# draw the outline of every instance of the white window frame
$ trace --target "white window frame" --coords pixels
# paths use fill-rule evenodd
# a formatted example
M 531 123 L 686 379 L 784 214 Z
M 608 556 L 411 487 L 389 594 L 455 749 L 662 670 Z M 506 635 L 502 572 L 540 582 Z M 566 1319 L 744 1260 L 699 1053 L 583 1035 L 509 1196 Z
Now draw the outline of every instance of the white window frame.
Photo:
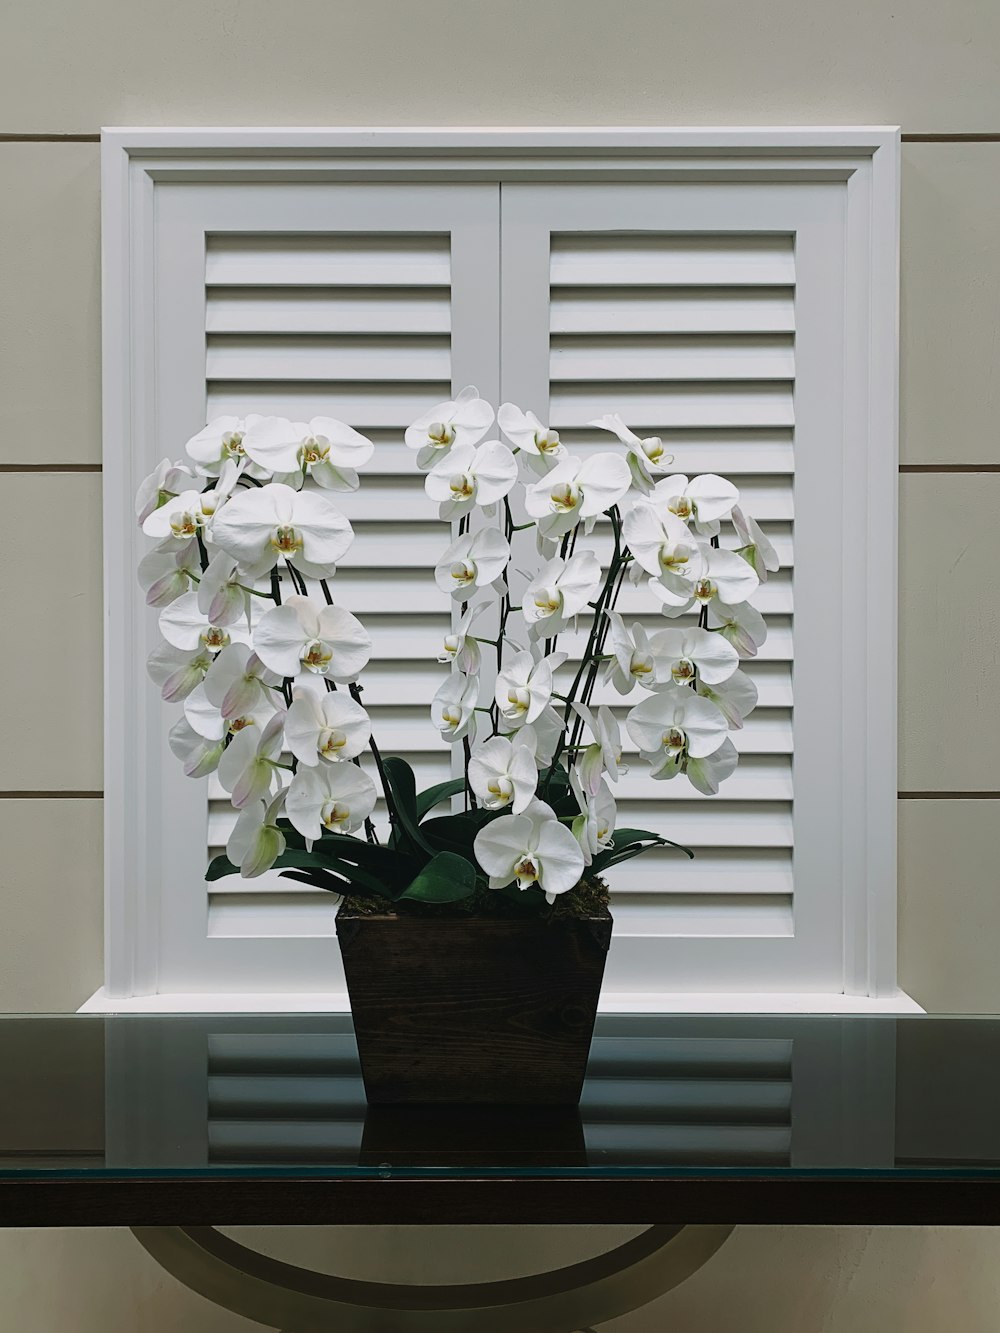
M 113 129 L 103 131 L 105 620 L 105 802 L 106 984 L 86 1007 L 110 1009 L 288 1009 L 344 1007 L 344 995 L 152 995 L 148 942 L 157 929 L 159 902 L 144 856 L 149 820 L 157 815 L 144 804 L 142 779 L 160 723 L 159 703 L 139 661 L 122 652 L 122 643 L 141 642 L 135 575 L 139 542 L 130 518 L 138 474 L 131 444 L 147 428 L 154 377 L 152 323 L 154 193 L 158 181 L 365 181 L 842 182 L 847 216 L 843 299 L 849 336 L 844 367 L 843 477 L 855 499 L 842 550 L 844 696 L 857 705 L 843 711 L 841 746 L 858 760 L 838 776 L 846 965 L 843 995 L 678 995 L 666 989 L 619 1003 L 607 996 L 603 1007 L 675 1010 L 841 1010 L 914 1008 L 896 985 L 896 675 L 898 228 L 899 130 L 891 127 L 781 129 L 338 130 L 324 129 Z

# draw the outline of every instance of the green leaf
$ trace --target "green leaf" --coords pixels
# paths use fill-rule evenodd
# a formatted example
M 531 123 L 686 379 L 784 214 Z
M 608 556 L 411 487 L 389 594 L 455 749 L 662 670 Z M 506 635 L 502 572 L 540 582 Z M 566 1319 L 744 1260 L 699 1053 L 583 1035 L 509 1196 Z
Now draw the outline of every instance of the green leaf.
M 620 829 L 615 831 L 613 839 L 614 846 L 594 856 L 590 869 L 592 874 L 599 874 L 613 866 L 635 857 L 658 846 L 672 847 L 683 852 L 690 858 L 694 859 L 694 852 L 682 845 L 643 830 L 627 829 Z
M 446 903 L 459 901 L 470 897 L 475 890 L 476 882 L 475 868 L 464 858 L 447 851 L 443 851 L 434 856 L 420 872 L 402 895 L 403 899 L 429 903 Z
M 463 779 L 455 778 L 435 785 L 418 794 L 416 800 L 416 815 L 419 822 L 429 811 L 442 801 L 463 791 L 465 784 Z
M 474 863 L 473 844 L 478 832 L 486 825 L 502 815 L 505 811 L 491 811 L 480 808 L 446 816 L 440 816 L 426 821 L 421 827 L 424 836 L 434 849 L 456 852 Z
M 417 817 L 415 776 L 408 763 L 399 757 L 389 756 L 383 760 L 383 767 L 389 788 L 389 792 L 403 832 L 416 849 L 432 854 L 434 850 L 421 834 Z
M 239 867 L 231 863 L 225 854 L 214 857 L 207 869 L 205 877 L 206 881 L 213 881 L 228 875 L 239 873 Z
M 303 883 L 342 895 L 350 893 L 353 886 L 346 880 L 328 871 L 315 869 L 311 870 L 284 870 L 280 872 L 282 877 Z

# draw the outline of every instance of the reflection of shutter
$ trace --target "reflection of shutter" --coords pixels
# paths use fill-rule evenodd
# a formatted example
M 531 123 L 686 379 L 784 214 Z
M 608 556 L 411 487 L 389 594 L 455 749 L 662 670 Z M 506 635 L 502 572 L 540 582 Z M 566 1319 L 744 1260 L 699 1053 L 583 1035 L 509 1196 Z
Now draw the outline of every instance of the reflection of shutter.
M 796 342 L 803 310 L 815 310 L 822 291 L 797 288 L 795 221 L 776 206 L 750 230 L 723 200 L 699 202 L 697 189 L 675 193 L 647 187 L 567 187 L 546 192 L 512 185 L 503 194 L 505 310 L 522 301 L 540 323 L 504 363 L 504 394 L 533 408 L 570 443 L 591 450 L 618 448 L 615 438 L 586 424 L 606 411 L 617 411 L 639 434 L 663 436 L 679 473 L 718 472 L 730 477 L 742 491 L 744 507 L 771 535 L 783 565 L 753 598 L 769 622 L 769 637 L 757 660 L 745 668 L 758 684 L 760 705 L 734 737 L 741 765 L 715 798 L 703 797 L 684 779 L 653 783 L 638 756 L 617 789 L 620 826 L 652 829 L 693 848 L 693 862 L 671 851 L 651 853 L 611 872 L 619 942 L 611 963 L 613 988 L 640 991 L 668 984 L 671 989 L 730 989 L 735 983 L 732 942 L 741 940 L 738 984 L 748 989 L 820 986 L 824 968 L 840 963 L 835 932 L 808 934 L 797 928 L 798 897 L 826 891 L 794 875 L 792 660 L 793 494 L 796 418 L 822 408 L 796 394 Z M 680 623 L 660 616 L 645 585 L 624 588 L 618 607 L 653 630 Z M 599 688 L 594 700 L 613 705 L 620 720 L 645 693 L 637 689 L 625 704 L 610 685 Z M 606 560 L 610 553 L 610 536 L 599 529 L 591 544 Z M 837 920 L 833 898 L 820 906 Z
M 363 676 L 364 698 L 382 749 L 409 759 L 422 786 L 441 780 L 450 773 L 450 756 L 428 722 L 428 704 L 444 670 L 433 659 L 450 617 L 433 580 L 433 566 L 449 534 L 423 493 L 423 478 L 402 439 L 404 429 L 428 404 L 451 397 L 452 387 L 474 379 L 494 397 L 497 357 L 496 188 L 436 192 L 383 188 L 322 190 L 291 233 L 287 225 L 296 213 L 285 205 L 274 231 L 249 208 L 253 230 L 237 230 L 232 221 L 243 212 L 235 201 L 204 225 L 202 328 L 198 336 L 206 352 L 201 384 L 208 420 L 221 414 L 272 413 L 303 421 L 323 413 L 346 421 L 376 441 L 359 493 L 331 495 L 355 527 L 356 539 L 331 584 L 336 601 L 359 615 L 374 640 L 372 664 Z M 342 984 L 334 935 L 334 901 L 329 894 L 283 878 L 275 871 L 248 882 L 234 876 L 201 887 L 201 905 L 191 895 L 191 933 L 207 920 L 193 947 L 214 960 L 204 982 L 252 989 L 254 968 L 288 977 L 294 990 L 336 991 Z M 207 849 L 213 856 L 223 850 L 236 816 L 216 776 L 209 779 Z

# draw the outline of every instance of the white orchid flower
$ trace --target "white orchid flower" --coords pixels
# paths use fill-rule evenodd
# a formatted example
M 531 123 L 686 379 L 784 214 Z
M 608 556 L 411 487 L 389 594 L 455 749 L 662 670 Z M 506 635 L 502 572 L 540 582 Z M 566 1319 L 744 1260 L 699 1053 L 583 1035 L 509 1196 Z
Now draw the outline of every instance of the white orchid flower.
M 481 805 L 487 810 L 499 810 L 509 806 L 514 814 L 521 814 L 534 796 L 537 788 L 538 774 L 536 759 L 537 739 L 533 728 L 529 724 L 514 734 L 513 739 L 499 736 L 493 737 L 473 751 L 469 761 L 468 774 L 470 785 Z
M 439 460 L 454 446 L 469 446 L 478 443 L 494 421 L 494 411 L 491 405 L 480 397 L 475 386 L 466 386 L 454 400 L 437 404 L 419 417 L 407 428 L 404 438 L 407 446 L 418 451 L 417 466 L 426 469 Z
M 527 587 L 522 606 L 522 612 L 532 637 L 549 637 L 562 633 L 596 595 L 601 582 L 601 566 L 595 554 L 588 550 L 575 555 L 567 561 L 557 557 L 546 563 Z
M 277 711 L 284 711 L 284 702 L 277 697 L 269 693 L 258 694 L 252 704 L 238 713 L 226 717 L 208 695 L 204 681 L 184 699 L 184 716 L 195 731 L 207 739 L 216 740 L 228 734 L 235 735 L 245 729 L 255 727 L 259 734 L 272 719 Z
M 478 701 L 480 687 L 478 678 L 474 676 L 465 676 L 456 671 L 450 674 L 435 693 L 431 705 L 432 720 L 445 741 L 452 743 L 474 735 L 475 711 Z
M 536 761 L 540 771 L 549 766 L 552 762 L 564 730 L 563 717 L 551 703 L 545 707 L 531 725 L 536 737 Z
M 739 505 L 734 505 L 730 516 L 741 543 L 739 554 L 750 563 L 761 582 L 765 582 L 768 572 L 778 572 L 781 563 L 772 544 L 752 517 L 746 515 Z
M 613 837 L 617 816 L 617 807 L 613 795 L 603 778 L 598 779 L 596 789 L 592 792 L 585 789 L 580 776 L 575 767 L 570 769 L 569 779 L 572 790 L 581 812 L 573 821 L 572 832 L 580 846 L 587 865 L 591 864 L 594 856 L 613 845 Z
M 649 646 L 657 662 L 659 679 L 680 684 L 689 684 L 696 679 L 712 685 L 724 681 L 737 670 L 740 658 L 736 648 L 719 633 L 696 627 L 663 630 L 654 634 L 649 641 Z
M 728 729 L 726 720 L 719 708 L 685 685 L 668 689 L 644 699 L 630 711 L 626 719 L 626 727 L 633 740 L 652 765 L 652 778 L 664 776 L 663 767 L 684 755 L 702 759 L 722 746 Z
M 481 665 L 481 652 L 479 644 L 470 634 L 471 626 L 480 614 L 488 608 L 489 603 L 483 602 L 468 609 L 455 628 L 444 636 L 442 649 L 437 658 L 438 662 L 453 664 L 465 675 L 474 675 L 479 672 Z
M 510 729 L 517 729 L 527 723 L 537 723 L 552 699 L 554 671 L 567 659 L 565 652 L 551 653 L 536 664 L 532 652 L 525 650 L 515 654 L 497 676 L 495 698 L 501 714 Z
M 143 533 L 160 541 L 187 543 L 200 535 L 207 540 L 215 517 L 228 501 L 237 480 L 236 464 L 226 463 L 215 486 L 200 492 L 191 488 L 174 496 L 148 514 L 142 525 Z
M 172 727 L 168 734 L 168 743 L 172 753 L 181 761 L 185 775 L 196 779 L 206 776 L 217 769 L 225 749 L 225 741 L 224 736 L 214 739 L 205 738 L 197 733 L 183 715 Z
M 682 520 L 670 512 L 645 501 L 639 501 L 625 515 L 623 521 L 623 537 L 638 566 L 681 597 L 690 597 L 692 584 L 704 571 L 705 563 L 704 550 Z
M 511 557 L 510 544 L 496 528 L 483 528 L 476 532 L 463 534 L 448 546 L 435 568 L 435 581 L 439 589 L 459 601 L 467 601 L 475 589 L 492 585 L 503 573 Z
M 694 787 L 705 795 L 712 796 L 717 794 L 721 783 L 733 773 L 738 765 L 738 753 L 731 740 L 727 738 L 719 749 L 712 754 L 698 759 L 688 756 L 685 761 L 683 770 Z
M 204 648 L 213 653 L 219 652 L 232 642 L 247 642 L 249 636 L 245 627 L 237 625 L 220 626 L 213 623 L 199 610 L 197 593 L 189 592 L 167 605 L 161 612 L 159 618 L 159 629 L 164 639 L 174 647 L 190 652 Z
M 694 583 L 678 592 L 674 586 L 668 586 L 665 578 L 651 579 L 648 585 L 654 596 L 660 601 L 663 614 L 675 617 L 685 613 L 696 605 L 705 606 L 716 601 L 728 604 L 743 602 L 757 590 L 759 582 L 753 568 L 734 551 L 701 546 L 703 565 Z
M 717 599 L 709 604 L 708 619 L 710 628 L 717 630 L 736 647 L 741 657 L 753 657 L 766 640 L 767 628 L 763 617 L 759 611 L 748 602 L 732 605 Z
M 583 519 L 586 532 L 591 530 L 598 515 L 613 507 L 628 492 L 631 482 L 631 474 L 624 458 L 614 453 L 596 453 L 583 460 L 571 456 L 562 460 L 544 477 L 525 489 L 525 506 L 529 516 L 536 520 L 540 536 L 549 539 L 559 537 L 570 531 Z
M 214 660 L 214 654 L 200 644 L 194 650 L 183 650 L 165 642 L 160 644 L 152 651 L 147 660 L 147 673 L 152 681 L 161 688 L 161 697 L 168 702 L 180 702 L 202 683 Z
M 605 705 L 600 706 L 595 715 L 589 706 L 575 702 L 572 707 L 585 723 L 594 739 L 594 743 L 586 748 L 579 762 L 580 777 L 586 791 L 590 794 L 596 793 L 601 777 L 605 772 L 614 782 L 628 772 L 628 767 L 623 761 L 623 750 L 619 725 L 613 711 Z
M 374 443 L 346 424 L 332 417 L 318 416 L 307 422 L 293 422 L 279 416 L 259 418 L 243 437 L 242 446 L 247 457 L 273 475 L 277 481 L 300 489 L 308 475 L 323 489 L 351 493 L 359 488 L 358 469 L 369 461 L 374 451 Z
M 322 761 L 350 760 L 362 753 L 371 736 L 371 721 L 365 709 L 345 692 L 325 692 L 321 694 L 310 688 L 297 687 L 287 715 L 285 731 L 288 748 L 302 764 L 312 767 Z
M 625 625 L 621 613 L 610 609 L 606 614 L 610 623 L 610 644 L 612 656 L 605 668 L 604 680 L 613 684 L 618 693 L 625 695 L 630 694 L 637 682 L 651 691 L 661 682 L 657 663 L 644 627 L 637 621 L 630 631 Z
M 743 672 L 737 669 L 729 678 L 719 683 L 711 684 L 704 680 L 699 680 L 696 688 L 698 693 L 708 699 L 718 707 L 726 719 L 730 729 L 741 729 L 745 718 L 757 705 L 758 691 L 755 682 Z
M 643 494 L 649 494 L 657 480 L 667 474 L 669 467 L 673 462 L 673 455 L 668 453 L 661 438 L 657 436 L 642 438 L 629 428 L 619 414 L 607 414 L 587 424 L 614 433 L 628 449 L 627 460 L 636 490 Z
M 251 594 L 241 585 L 237 562 L 227 552 L 219 551 L 212 557 L 206 570 L 200 576 L 197 592 L 199 609 L 214 623 L 220 625 L 233 624 L 245 617 L 249 618 Z
M 501 430 L 515 447 L 523 452 L 532 471 L 537 475 L 544 475 L 562 459 L 568 456 L 566 448 L 562 443 L 558 432 L 544 426 L 534 413 L 523 411 L 513 403 L 504 403 L 498 410 L 497 421 Z
M 697 532 L 705 536 L 715 536 L 719 530 L 719 520 L 727 516 L 740 497 L 738 489 L 729 481 L 714 474 L 705 474 L 689 479 L 683 475 L 674 475 L 657 482 L 651 492 L 651 499 L 656 506 L 664 508 L 686 522 L 690 522 Z
M 271 569 L 283 557 L 305 576 L 317 579 L 331 577 L 353 541 L 354 534 L 350 523 L 326 495 L 316 491 L 297 491 L 281 483 L 271 483 L 265 486 L 243 490 L 226 505 L 214 522 L 212 537 L 217 546 L 238 562 L 242 571 L 251 579 L 259 577 Z
M 237 731 L 228 745 L 219 763 L 218 772 L 220 783 L 230 793 L 232 805 L 239 810 L 251 802 L 268 796 L 274 786 L 282 747 L 285 712 L 275 713 L 265 727 L 247 726 Z
M 229 720 L 258 710 L 266 699 L 270 711 L 274 710 L 274 687 L 280 683 L 280 676 L 268 669 L 247 644 L 230 644 L 215 657 L 205 678 L 205 694 L 209 702 L 218 709 L 222 717 Z
M 325 829 L 340 834 L 349 834 L 361 827 L 374 810 L 377 794 L 374 782 L 362 769 L 352 763 L 334 763 L 299 769 L 291 781 L 286 799 L 286 813 L 291 823 L 304 838 L 318 840 Z
M 145 592 L 147 605 L 160 609 L 193 589 L 195 580 L 201 577 L 201 569 L 198 545 L 194 539 L 180 546 L 167 549 L 156 549 L 147 553 L 138 566 L 138 581 Z
M 326 676 L 340 683 L 354 682 L 369 661 L 372 643 L 367 631 L 355 616 L 341 607 L 317 603 L 308 597 L 296 595 L 264 613 L 253 632 L 253 647 L 265 665 L 282 677 L 294 677 L 303 671 Z
M 244 418 L 228 415 L 215 418 L 187 442 L 185 449 L 188 455 L 195 462 L 197 473 L 206 476 L 218 476 L 228 461 L 238 466 L 245 466 L 243 440 L 247 431 L 252 429 L 262 419 L 259 415 L 251 414 Z M 251 465 L 247 470 L 250 474 L 261 478 L 267 475 L 264 470 Z
M 535 798 L 522 813 L 502 816 L 484 826 L 475 838 L 474 853 L 479 864 L 489 877 L 490 888 L 499 889 L 514 881 L 522 891 L 536 885 L 544 892 L 547 902 L 553 903 L 556 896 L 574 888 L 582 876 L 586 862 L 579 844 L 570 829 L 560 823 L 551 807 Z
M 248 804 L 240 812 L 226 845 L 226 854 L 230 862 L 238 867 L 243 878 L 254 878 L 272 868 L 285 849 L 287 840 L 276 822 L 285 802 L 286 789 L 282 788 L 271 801 L 259 800 Z
M 139 485 L 135 500 L 135 513 L 140 528 L 151 513 L 186 489 L 189 489 L 194 477 L 190 469 L 182 463 L 173 463 L 167 458 L 163 458 L 154 469 Z
M 425 490 L 429 498 L 439 504 L 439 518 L 447 520 L 461 517 L 477 506 L 487 508 L 509 493 L 518 477 L 516 460 L 507 446 L 497 441 L 489 441 L 477 447 L 470 445 L 457 445 L 429 471 L 425 479 Z

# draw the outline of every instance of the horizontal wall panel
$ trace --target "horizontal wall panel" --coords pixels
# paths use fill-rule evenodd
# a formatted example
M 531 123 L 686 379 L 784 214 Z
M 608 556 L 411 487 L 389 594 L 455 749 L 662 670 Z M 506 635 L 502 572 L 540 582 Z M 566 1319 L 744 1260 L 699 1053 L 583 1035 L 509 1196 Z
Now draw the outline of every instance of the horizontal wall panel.
M 412 382 L 424 380 L 439 384 L 450 376 L 450 355 L 447 337 L 411 336 L 327 337 L 323 336 L 271 338 L 255 335 L 210 335 L 207 350 L 207 374 L 211 380 L 238 381 L 339 381 L 354 382 L 377 379 L 383 376 Z
M 792 237 L 781 235 L 720 234 L 716 235 L 672 233 L 666 245 L 663 232 L 652 235 L 634 232 L 559 234 L 552 237 L 550 280 L 553 288 L 565 286 L 623 286 L 629 284 L 695 286 L 768 286 L 793 284 L 795 277 Z
M 410 334 L 447 335 L 450 329 L 450 296 L 448 286 L 436 288 L 388 287 L 384 289 L 333 287 L 268 288 L 250 287 L 208 287 L 206 294 L 206 329 L 209 334 L 282 334 L 301 337 L 306 334 Z
M 792 287 L 739 288 L 731 291 L 719 286 L 700 288 L 687 285 L 680 287 L 641 285 L 603 289 L 599 287 L 557 288 L 552 291 L 550 328 L 553 335 L 610 333 L 627 334 L 743 333 L 794 332 L 794 293 Z
M 319 286 L 342 285 L 353 287 L 447 286 L 450 281 L 450 252 L 448 235 L 426 234 L 311 234 L 298 232 L 278 236 L 256 233 L 212 234 L 208 236 L 205 277 L 207 286 L 237 285 L 302 286 L 313 289 Z

